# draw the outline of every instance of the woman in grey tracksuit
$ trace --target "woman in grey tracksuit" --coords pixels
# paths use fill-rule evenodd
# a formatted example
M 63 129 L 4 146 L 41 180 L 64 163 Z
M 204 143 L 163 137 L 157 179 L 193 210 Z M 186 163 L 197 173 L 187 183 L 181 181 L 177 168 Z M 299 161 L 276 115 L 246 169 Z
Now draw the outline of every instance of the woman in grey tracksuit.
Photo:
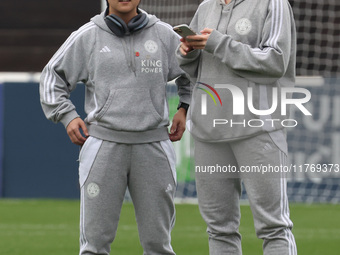
M 108 0 L 109 6 L 106 11 L 98 15 L 71 35 L 52 58 L 42 72 L 40 90 L 42 108 L 49 120 L 63 123 L 72 142 L 82 146 L 79 157 L 79 178 L 81 191 L 80 240 L 80 254 L 109 254 L 111 244 L 115 237 L 121 208 L 127 186 L 133 200 L 141 243 L 145 254 L 151 255 L 162 254 L 174 255 L 170 242 L 170 235 L 175 219 L 175 210 L 173 201 L 176 187 L 176 175 L 174 150 L 170 140 L 175 141 L 180 139 L 185 129 L 185 117 L 187 108 L 190 102 L 190 82 L 180 68 L 175 57 L 175 51 L 180 40 L 170 26 L 138 9 L 139 0 L 124 1 Z M 166 83 L 175 78 L 179 90 L 180 102 L 179 109 L 174 118 L 170 133 L 168 133 L 169 111 L 166 96 Z M 75 89 L 77 82 L 84 82 L 86 94 L 85 103 L 86 120 L 80 119 L 73 104 L 69 99 L 70 93 Z
M 187 125 L 195 140 L 195 161 L 196 181 L 200 211 L 208 226 L 210 255 L 241 254 L 241 236 L 239 232 L 240 215 L 239 202 L 242 180 L 246 188 L 254 219 L 257 236 L 263 239 L 263 250 L 266 255 L 296 255 L 296 244 L 291 230 L 293 225 L 290 219 L 284 174 L 282 170 L 287 164 L 287 148 L 285 127 L 289 118 L 287 111 L 281 111 L 282 89 L 293 88 L 295 80 L 295 61 L 296 41 L 295 26 L 291 8 L 287 0 L 206 0 L 201 3 L 190 25 L 192 29 L 201 34 L 184 38 L 177 52 L 177 57 L 183 70 L 187 71 L 196 83 L 189 112 Z M 264 174 L 264 168 L 273 172 Z

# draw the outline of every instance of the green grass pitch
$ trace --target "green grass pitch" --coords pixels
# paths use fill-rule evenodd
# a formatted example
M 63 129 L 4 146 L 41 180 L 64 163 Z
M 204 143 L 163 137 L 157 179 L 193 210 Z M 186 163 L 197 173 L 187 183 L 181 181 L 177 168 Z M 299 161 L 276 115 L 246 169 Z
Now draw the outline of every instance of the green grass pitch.
M 0 255 L 38 255 L 42 254 L 57 255 L 69 255 L 78 254 L 79 216 L 79 201 L 49 200 L 0 200 Z M 295 235 L 300 255 L 340 255 L 340 205 L 315 205 L 291 204 L 291 217 L 295 225 L 293 231 Z M 205 230 L 205 225 L 200 216 L 197 205 L 179 204 L 176 206 L 177 216 L 176 225 L 172 233 L 172 244 L 177 255 L 208 255 L 208 239 Z M 127 255 L 143 254 L 139 242 L 132 204 L 127 203 L 123 206 L 116 239 L 112 246 L 112 254 Z M 253 255 L 262 254 L 261 241 L 256 238 L 249 206 L 241 206 L 242 216 L 240 231 L 243 238 L 242 245 L 244 255 Z

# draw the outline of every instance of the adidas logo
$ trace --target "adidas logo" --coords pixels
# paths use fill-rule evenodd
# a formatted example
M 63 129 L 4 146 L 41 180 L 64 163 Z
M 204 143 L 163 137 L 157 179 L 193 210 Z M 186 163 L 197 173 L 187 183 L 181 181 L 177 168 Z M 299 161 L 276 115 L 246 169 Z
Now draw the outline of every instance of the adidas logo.
M 271 149 L 273 149 L 271 145 L 268 143 L 266 143 L 263 149 L 263 151 L 273 150 Z
M 100 53 L 107 53 L 112 51 L 106 46 L 104 47 L 100 50 Z

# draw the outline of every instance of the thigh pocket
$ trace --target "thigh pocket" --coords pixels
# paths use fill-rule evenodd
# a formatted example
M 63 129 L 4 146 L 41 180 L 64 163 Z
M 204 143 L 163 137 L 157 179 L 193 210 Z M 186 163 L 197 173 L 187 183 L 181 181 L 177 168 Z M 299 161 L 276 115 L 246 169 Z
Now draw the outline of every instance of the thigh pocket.
M 103 141 L 99 139 L 93 137 L 89 137 L 86 141 L 81 150 L 79 156 L 79 182 L 81 188 L 85 183 L 90 173 L 93 164 Z

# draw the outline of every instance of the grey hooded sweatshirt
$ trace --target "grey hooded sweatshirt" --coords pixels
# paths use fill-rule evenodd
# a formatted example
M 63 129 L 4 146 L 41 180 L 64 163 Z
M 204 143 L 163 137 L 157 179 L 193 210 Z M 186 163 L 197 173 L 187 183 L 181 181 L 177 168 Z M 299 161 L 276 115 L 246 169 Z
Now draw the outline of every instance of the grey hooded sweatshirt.
M 85 122 L 87 124 L 90 135 L 105 140 L 123 143 L 144 143 L 164 140 L 168 139 L 169 112 L 166 96 L 166 88 L 167 82 L 176 78 L 181 102 L 190 104 L 190 82 L 176 60 L 175 51 L 179 43 L 179 39 L 168 24 L 162 22 L 154 16 L 148 14 L 149 22 L 143 29 L 119 38 L 109 29 L 104 20 L 105 12 L 103 12 L 73 33 L 55 54 L 44 69 L 41 76 L 40 89 L 41 104 L 46 117 L 54 122 L 62 122 L 66 128 L 70 121 L 79 116 L 76 111 L 75 107 L 69 99 L 70 92 L 74 90 L 78 82 L 83 82 L 86 86 L 85 111 L 87 115 Z
M 187 71 L 193 80 L 197 82 L 193 90 L 193 97 L 188 118 L 188 129 L 196 139 L 208 142 L 217 142 L 237 140 L 253 136 L 265 132 L 274 133 L 288 125 L 285 121 L 289 118 L 289 108 L 285 114 L 281 114 L 281 89 L 294 87 L 295 81 L 295 64 L 296 38 L 295 25 L 291 8 L 287 0 L 234 0 L 227 5 L 224 0 L 207 0 L 201 3 L 190 25 L 193 30 L 199 32 L 205 28 L 214 29 L 209 38 L 204 50 L 195 50 L 183 57 L 177 49 L 177 57 L 183 70 Z M 216 94 L 209 88 L 206 84 L 216 89 Z M 287 98 L 292 97 L 288 92 Z M 252 107 L 248 107 L 249 101 Z M 204 99 L 206 105 L 202 104 Z

